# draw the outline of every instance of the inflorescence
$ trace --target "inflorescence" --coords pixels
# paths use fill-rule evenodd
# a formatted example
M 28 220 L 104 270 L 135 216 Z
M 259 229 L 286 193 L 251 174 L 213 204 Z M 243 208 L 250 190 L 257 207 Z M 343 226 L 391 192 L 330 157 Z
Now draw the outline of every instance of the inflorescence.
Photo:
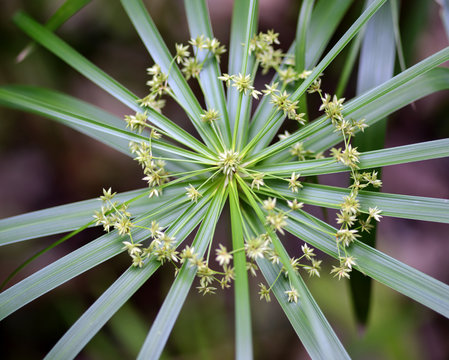
M 185 188 L 185 202 L 196 202 L 203 197 L 206 186 L 221 177 L 226 187 L 234 176 L 244 182 L 265 213 L 266 232 L 246 237 L 244 247 L 230 251 L 221 243 L 215 249 L 215 265 L 210 262 L 210 248 L 206 259 L 197 254 L 194 247 L 187 245 L 181 249 L 174 235 L 168 234 L 155 218 L 149 226 L 143 226 L 128 210 L 128 203 L 117 203 L 111 189 L 103 191 L 101 211 L 95 212 L 96 225 L 102 225 L 105 231 L 115 230 L 126 239 L 123 244 L 135 267 L 142 267 L 146 258 L 157 259 L 161 264 L 172 263 L 177 274 L 183 263 L 196 267 L 199 280 L 198 291 L 203 294 L 214 293 L 218 287 L 228 288 L 234 278 L 233 257 L 238 251 L 246 254 L 248 271 L 256 277 L 258 269 L 257 260 L 265 258 L 274 264 L 280 264 L 280 258 L 273 246 L 270 232 L 283 235 L 291 212 L 302 211 L 301 192 L 301 174 L 294 172 L 287 178 L 273 174 L 265 174 L 252 168 L 245 163 L 245 154 L 234 147 L 226 148 L 222 133 L 217 123 L 223 115 L 213 108 L 204 109 L 199 120 L 208 125 L 223 145 L 223 151 L 215 151 L 216 157 L 206 164 L 206 169 L 171 174 L 165 169 L 166 161 L 178 161 L 154 155 L 153 146 L 162 136 L 170 138 L 170 134 L 150 123 L 148 113 L 150 109 L 161 112 L 166 102 L 164 96 L 178 100 L 168 85 L 171 66 L 165 74 L 157 63 L 146 70 L 151 79 L 147 82 L 149 94 L 138 101 L 144 111 L 124 117 L 128 127 L 146 138 L 140 142 L 130 142 L 129 146 L 134 158 L 141 166 L 149 188 L 148 197 L 161 196 L 163 189 L 183 180 L 192 179 L 192 184 Z M 343 114 L 344 99 L 322 93 L 320 76 L 308 88 L 308 93 L 319 95 L 321 102 L 320 109 L 342 137 L 343 147 L 330 149 L 330 156 L 350 169 L 352 182 L 349 195 L 345 196 L 335 221 L 340 227 L 335 234 L 336 246 L 339 256 L 339 264 L 330 271 L 340 279 L 350 277 L 353 266 L 357 266 L 357 259 L 349 255 L 347 249 L 362 231 L 369 232 L 373 227 L 373 221 L 381 221 L 381 210 L 370 207 L 367 214 L 362 212 L 358 198 L 359 191 L 369 186 L 378 187 L 382 185 L 375 172 L 358 172 L 359 152 L 350 144 L 357 131 L 363 131 L 367 126 L 363 120 L 346 119 Z M 249 51 L 254 54 L 256 65 L 265 74 L 270 71 L 275 71 L 278 79 L 260 91 L 254 88 L 254 74 L 222 74 L 219 78 L 229 88 L 234 88 L 241 94 L 257 99 L 261 96 L 268 97 L 275 110 L 302 127 L 306 122 L 306 114 L 299 111 L 298 101 L 291 100 L 291 84 L 298 84 L 311 74 L 311 70 L 295 71 L 295 57 L 274 48 L 279 42 L 277 33 L 269 31 L 255 36 L 249 44 Z M 179 65 L 186 80 L 195 79 L 201 85 L 200 72 L 213 59 L 219 61 L 226 49 L 217 39 L 200 36 L 184 44 L 176 44 L 172 64 Z M 317 260 L 313 249 L 304 243 L 298 256 L 290 258 L 290 264 L 294 271 L 304 270 L 311 276 L 320 276 L 321 260 Z M 290 154 L 295 161 L 324 158 L 323 152 L 317 153 L 305 148 L 303 143 L 299 142 L 290 147 Z M 281 180 L 292 193 L 290 201 L 270 187 L 266 180 Z M 133 239 L 133 232 L 138 228 L 148 232 L 147 246 Z M 260 298 L 270 302 L 271 287 L 261 283 L 259 292 Z M 289 302 L 298 302 L 299 293 L 292 287 L 284 293 Z M 276 203 L 286 201 L 289 211 L 282 211 Z M 278 276 L 287 275 L 287 269 L 282 266 Z M 193 179 L 201 175 L 205 179 L 201 184 Z M 278 136 L 280 140 L 290 137 L 290 132 Z

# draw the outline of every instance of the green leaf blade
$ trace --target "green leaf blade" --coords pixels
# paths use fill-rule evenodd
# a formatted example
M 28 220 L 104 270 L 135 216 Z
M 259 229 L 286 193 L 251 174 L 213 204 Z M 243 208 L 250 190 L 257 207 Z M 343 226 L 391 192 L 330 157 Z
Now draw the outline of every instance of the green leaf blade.
M 61 233 L 74 230 L 93 220 L 94 211 L 100 209 L 102 203 L 97 199 L 91 199 L 27 213 L 7 218 L 0 219 L 0 246 L 7 245 L 18 242 Z M 160 207 L 170 199 L 178 198 L 185 193 L 184 184 L 176 184 L 166 189 L 160 197 L 154 197 L 150 199 L 147 197 L 148 189 L 141 189 L 118 194 L 114 198 L 119 202 L 130 202 L 129 210 L 134 216 L 138 216 L 153 209 Z
M 139 353 L 138 359 L 160 358 L 162 352 L 194 280 L 197 270 L 198 269 L 187 262 L 183 265 L 163 303 Z M 210 205 L 192 244 L 199 258 L 203 257 L 209 244 L 213 237 L 219 217 L 223 208 L 227 190 L 223 186 L 221 194 L 216 194 L 212 199 Z
M 323 53 L 335 31 L 352 2 L 352 0 L 343 0 L 337 1 L 319 0 L 312 12 L 310 23 L 310 29 L 307 31 L 306 64 L 305 68 L 310 69 L 314 67 Z M 250 124 L 249 137 L 251 139 L 260 131 L 269 117 L 273 107 L 270 101 L 269 97 L 263 97 L 257 107 L 256 111 Z M 254 148 L 256 153 L 265 147 L 270 143 L 271 139 L 268 134 L 259 141 Z M 287 53 L 292 54 L 296 46 L 296 42 L 294 42 Z M 278 81 L 278 75 L 276 74 L 271 83 Z
M 449 139 L 437 140 L 371 151 L 360 154 L 360 161 L 358 165 L 358 169 L 367 169 L 379 167 L 395 165 L 412 162 L 449 157 Z M 340 172 L 349 171 L 348 167 L 332 158 L 323 158 L 323 159 L 299 161 L 271 164 L 265 164 L 255 167 L 258 171 L 266 173 L 272 173 L 278 175 L 288 175 L 294 172 L 299 173 L 303 176 L 330 174 Z
M 318 306 L 299 273 L 294 271 L 289 261 L 289 256 L 278 237 L 274 235 L 272 240 L 284 266 L 288 271 L 288 277 L 278 276 L 283 265 L 272 263 L 266 259 L 259 259 L 257 263 L 273 292 L 295 331 L 305 347 L 309 355 L 314 359 L 328 359 L 330 353 L 334 359 L 349 359 L 349 356 Z M 246 212 L 245 218 L 247 222 L 252 224 L 252 229 L 257 229 L 260 234 L 266 231 L 257 219 L 252 212 Z M 293 287 L 298 291 L 299 295 L 298 302 L 289 302 L 286 293 Z
M 4 291 L 0 295 L 0 319 L 4 318 L 28 303 L 53 289 L 58 286 L 120 253 L 123 252 L 123 246 L 120 239 L 126 239 L 121 237 L 115 231 L 102 236 L 54 262 L 13 286 Z M 180 207 L 161 213 L 165 216 L 162 223 L 166 225 L 176 220 L 186 208 L 175 201 L 174 205 Z M 138 242 L 142 241 L 147 238 L 147 232 L 141 229 L 137 229 L 133 234 L 133 239 Z M 161 214 L 160 210 L 155 212 Z
M 358 264 L 357 269 L 376 280 L 428 307 L 444 316 L 449 318 L 449 286 L 389 256 L 356 240 L 347 250 L 348 254 L 355 257 Z M 335 238 L 316 229 L 316 227 L 320 228 L 327 232 L 336 232 L 336 229 L 303 212 L 294 212 L 288 221 L 287 231 L 300 238 L 338 260 Z M 287 207 L 282 205 L 282 208 L 287 209 Z
M 125 129 L 123 125 L 115 120 L 110 121 L 111 115 L 104 117 L 95 117 L 92 119 L 77 109 L 66 105 L 60 102 L 56 103 L 49 101 L 46 97 L 49 92 L 38 88 L 19 87 L 14 86 L 0 88 L 0 103 L 12 107 L 38 114 L 63 123 L 83 132 L 98 138 L 106 143 L 114 142 L 113 139 L 118 138 L 123 141 L 115 147 L 124 153 L 124 143 L 131 141 L 140 142 L 149 140 L 146 137 L 136 134 Z M 160 150 L 162 154 L 171 154 L 193 160 L 210 163 L 211 159 L 202 155 L 170 144 L 161 140 L 153 140 L 152 145 L 156 151 Z M 90 134 L 92 129 L 95 134 Z
M 201 84 L 204 94 L 205 99 L 209 108 L 217 109 L 222 116 L 218 121 L 221 131 L 223 135 L 225 144 L 229 147 L 231 144 L 231 137 L 230 124 L 223 85 L 218 78 L 221 74 L 219 65 L 215 57 L 210 57 L 205 64 L 200 74 Z M 210 38 L 214 38 L 207 7 L 205 0 L 184 0 L 184 1 L 191 39 L 203 35 Z M 200 57 L 200 62 L 204 59 Z
M 368 213 L 370 207 L 377 207 L 382 210 L 382 215 L 387 216 L 417 220 L 438 222 L 443 223 L 449 223 L 449 200 L 445 199 L 433 198 L 405 195 L 382 193 L 361 190 L 358 197 L 362 212 Z M 288 190 L 286 183 L 273 182 L 269 182 L 269 187 L 286 198 L 295 198 L 307 204 L 323 207 L 339 209 L 344 197 L 350 194 L 350 189 L 323 185 L 303 183 L 304 187 L 297 195 Z M 272 195 L 270 191 L 266 195 Z
M 57 29 L 78 12 L 88 4 L 92 1 L 90 0 L 66 0 L 49 19 L 45 26 L 48 30 L 54 31 Z M 30 43 L 20 52 L 16 59 L 17 62 L 22 62 L 26 57 L 30 55 L 35 48 L 35 43 Z
M 249 45 L 251 39 L 255 34 L 257 30 L 258 4 L 258 0 L 241 0 L 234 2 L 231 30 L 231 34 L 229 54 L 229 67 L 228 71 L 230 75 L 242 74 L 244 76 L 250 74 L 254 63 L 254 58 L 249 53 Z M 247 125 L 249 121 L 252 99 L 251 95 L 244 95 L 240 93 L 233 87 L 229 87 L 227 94 L 227 104 L 231 128 L 233 135 L 233 142 L 236 141 L 238 149 L 247 135 Z
M 246 263 L 246 256 L 244 252 L 238 251 L 234 255 L 234 261 L 235 277 L 234 281 L 235 297 L 235 327 L 236 359 L 240 360 L 253 358 L 251 321 L 251 310 L 248 279 Z M 232 240 L 233 250 L 243 249 L 244 245 L 244 240 L 242 216 L 240 209 L 239 198 L 237 190 L 237 186 L 234 181 L 231 185 L 229 199 L 231 223 Z
M 161 68 L 162 72 L 169 75 L 168 82 L 175 95 L 177 100 L 184 109 L 203 140 L 210 148 L 216 148 L 220 145 L 215 133 L 200 120 L 201 111 L 201 107 L 174 60 L 164 42 L 151 17 L 141 0 L 122 0 L 121 3 L 136 30 L 152 58 Z M 206 152 L 210 152 L 209 147 L 200 147 Z
M 73 359 L 90 340 L 115 313 L 148 279 L 161 265 L 157 260 L 152 258 L 145 260 L 143 268 L 135 268 L 131 266 L 77 321 L 58 342 L 47 355 L 45 359 Z M 192 211 L 192 207 L 186 209 L 171 225 L 167 231 L 168 236 L 176 234 L 178 245 L 198 224 L 206 212 L 202 211 L 204 203 L 197 206 L 195 211 Z
M 449 46 L 408 69 L 381 85 L 348 102 L 343 111 L 343 116 L 358 119 L 365 118 L 368 125 L 372 124 L 406 105 L 431 93 L 449 88 L 449 70 L 442 68 L 434 68 L 443 62 L 449 60 Z M 298 131 L 287 138 L 272 145 L 252 156 L 248 161 L 253 162 L 270 156 L 269 162 L 274 163 L 289 157 L 288 148 L 297 142 L 304 141 L 304 146 L 314 151 L 323 151 L 340 142 L 341 138 L 334 133 L 334 129 L 329 120 L 321 117 Z
M 137 102 L 138 98 L 115 80 L 97 67 L 55 35 L 23 13 L 19 11 L 14 17 L 14 21 L 20 28 L 37 42 L 46 48 L 94 83 L 127 106 L 137 112 L 143 112 Z M 210 150 L 188 133 L 154 110 L 148 109 L 150 118 L 156 126 L 158 126 L 172 135 L 178 141 L 196 150 L 201 152 L 205 155 L 210 156 L 211 154 Z
M 379 85 L 393 77 L 395 60 L 395 34 L 391 4 L 386 2 L 379 10 L 369 21 L 366 28 L 360 54 L 356 93 L 358 95 Z M 363 325 L 367 324 L 371 301 L 372 280 L 368 277 L 363 276 L 360 272 L 355 271 L 350 278 L 350 285 L 353 307 L 358 322 Z M 386 127 L 386 118 L 380 120 L 375 124 L 369 127 L 361 134 L 353 138 L 352 145 L 360 151 L 366 151 L 380 149 L 384 147 Z M 376 243 L 377 224 L 374 224 L 372 229 L 369 233 L 365 232 L 361 234 L 360 241 L 374 248 Z M 372 169 L 378 172 L 378 179 L 381 179 L 382 169 Z

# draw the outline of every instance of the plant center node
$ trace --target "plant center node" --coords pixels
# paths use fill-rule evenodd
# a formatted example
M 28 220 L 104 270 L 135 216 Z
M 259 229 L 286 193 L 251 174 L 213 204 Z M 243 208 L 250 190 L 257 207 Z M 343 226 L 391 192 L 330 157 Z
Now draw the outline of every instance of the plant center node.
M 239 153 L 232 150 L 225 150 L 224 152 L 219 154 L 218 156 L 218 160 L 217 164 L 226 176 L 230 177 L 234 176 L 233 175 L 237 170 L 241 162 L 241 158 Z

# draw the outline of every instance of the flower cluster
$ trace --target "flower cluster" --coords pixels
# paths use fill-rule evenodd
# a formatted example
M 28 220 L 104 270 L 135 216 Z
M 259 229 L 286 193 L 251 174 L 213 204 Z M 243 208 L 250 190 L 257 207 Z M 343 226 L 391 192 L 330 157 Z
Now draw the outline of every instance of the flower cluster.
M 153 156 L 151 141 L 153 139 L 157 139 L 161 136 L 157 132 L 152 130 L 148 142 L 142 142 L 138 143 L 134 142 L 130 142 L 129 146 L 132 154 L 136 155 L 134 158 L 141 166 L 145 175 L 142 179 L 146 181 L 150 190 L 149 193 L 149 197 L 158 196 L 162 193 L 163 185 L 169 181 L 169 174 L 165 168 L 166 164 L 164 160 Z
M 225 82 L 228 87 L 230 86 L 234 87 L 241 93 L 245 94 L 249 94 L 257 100 L 262 93 L 254 88 L 250 75 L 244 75 L 240 74 L 236 75 L 223 74 L 222 76 L 219 76 L 219 79 Z
M 120 235 L 129 235 L 131 231 L 132 225 L 131 218 L 131 214 L 127 210 L 127 204 L 121 204 L 119 205 L 116 201 L 112 201 L 116 193 L 112 193 L 111 187 L 107 190 L 103 189 L 103 195 L 99 198 L 102 202 L 101 211 L 95 211 L 94 217 L 96 225 L 102 225 L 105 231 L 108 232 L 112 229 L 117 230 Z
M 166 102 L 161 97 L 166 94 L 170 95 L 171 91 L 168 85 L 168 74 L 164 74 L 161 70 L 159 65 L 156 64 L 151 67 L 147 69 L 147 73 L 153 77 L 146 84 L 150 87 L 150 92 L 147 96 L 137 101 L 141 105 L 155 110 L 161 112 Z
M 336 221 L 340 226 L 336 234 L 336 239 L 340 262 L 339 266 L 333 266 L 332 272 L 339 278 L 349 278 L 353 265 L 356 265 L 356 259 L 348 254 L 346 248 L 360 236 L 358 231 L 364 231 L 368 232 L 373 228 L 371 220 L 380 221 L 381 217 L 381 210 L 374 208 L 368 208 L 368 216 L 363 216 L 358 197 L 359 190 L 365 188 L 370 185 L 377 188 L 382 185 L 381 180 L 377 178 L 377 171 L 358 173 L 359 153 L 356 148 L 352 146 L 351 140 L 355 135 L 356 131 L 363 131 L 367 126 L 363 120 L 347 120 L 343 114 L 344 106 L 343 104 L 345 99 L 327 94 L 323 95 L 320 88 L 321 80 L 309 91 L 319 93 L 322 103 L 319 109 L 325 112 L 327 118 L 331 120 L 336 132 L 342 133 L 344 145 L 344 149 L 338 148 L 332 148 L 330 152 L 334 159 L 339 162 L 350 168 L 353 183 L 350 187 L 350 194 L 344 197 L 337 215 Z
M 216 271 L 211 267 L 210 248 L 205 259 L 192 246 L 186 245 L 182 250 L 175 238 L 163 229 L 155 219 L 148 228 L 132 220 L 126 205 L 112 202 L 113 195 L 110 189 L 102 196 L 103 205 L 100 212 L 95 213 L 96 224 L 102 224 L 107 232 L 113 228 L 130 239 L 122 242 L 135 267 L 143 267 L 146 258 L 151 258 L 163 264 L 170 263 L 174 266 L 176 275 L 183 265 L 196 268 L 196 274 L 199 279 L 198 291 L 203 294 L 213 294 L 219 288 L 228 288 L 234 278 L 233 258 L 236 253 L 245 253 L 248 272 L 256 277 L 258 269 L 257 261 L 268 261 L 279 266 L 279 275 L 270 286 L 260 283 L 260 298 L 270 302 L 273 287 L 281 275 L 287 276 L 289 271 L 298 272 L 301 268 L 311 276 L 320 276 L 321 260 L 316 260 L 314 250 L 306 244 L 302 244 L 300 257 L 291 257 L 289 267 L 282 265 L 271 239 L 277 233 L 283 236 L 291 212 L 300 211 L 304 204 L 297 199 L 288 200 L 270 187 L 265 180 L 279 180 L 286 181 L 290 190 L 299 197 L 303 186 L 299 173 L 293 171 L 288 179 L 279 177 L 275 174 L 258 172 L 245 162 L 246 151 L 241 152 L 233 146 L 226 148 L 219 123 L 223 115 L 211 106 L 201 112 L 198 121 L 212 128 L 223 149 L 215 149 L 215 157 L 203 169 L 171 174 L 165 170 L 165 162 L 178 160 L 153 156 L 152 145 L 158 142 L 162 134 L 170 136 L 149 122 L 150 108 L 160 112 L 166 102 L 160 97 L 167 95 L 178 101 L 168 85 L 171 67 L 179 64 L 186 80 L 194 77 L 201 87 L 200 73 L 210 59 L 219 60 L 225 49 L 217 40 L 200 36 L 189 41 L 187 45 L 175 44 L 176 52 L 166 75 L 157 64 L 147 69 L 152 78 L 147 83 L 151 92 L 138 102 L 143 106 L 148 107 L 147 111 L 125 116 L 127 126 L 137 133 L 149 135 L 146 141 L 130 142 L 130 149 L 136 160 L 142 167 L 149 190 L 149 196 L 159 196 L 163 189 L 180 179 L 185 180 L 209 172 L 208 177 L 201 185 L 187 185 L 185 201 L 195 203 L 204 197 L 202 187 L 213 182 L 218 177 L 224 178 L 223 184 L 238 183 L 247 189 L 265 212 L 265 233 L 250 235 L 247 229 L 243 247 L 230 251 L 220 243 L 215 250 L 215 260 L 220 268 Z M 337 216 L 337 223 L 342 225 L 335 235 L 340 256 L 340 265 L 332 270 L 339 278 L 348 277 L 356 260 L 347 254 L 346 249 L 358 236 L 358 231 L 370 231 L 372 218 L 377 222 L 382 216 L 377 208 L 370 209 L 367 217 L 363 219 L 357 195 L 359 190 L 371 185 L 377 187 L 381 185 L 376 172 L 357 172 L 358 150 L 352 147 L 350 141 L 357 131 L 367 127 L 362 121 L 346 120 L 343 115 L 343 99 L 322 94 L 320 77 L 309 86 L 308 93 L 319 93 L 322 103 L 320 108 L 332 122 L 336 130 L 343 135 L 345 149 L 331 149 L 335 159 L 349 167 L 352 173 L 353 182 Z M 299 111 L 299 101 L 293 100 L 287 89 L 289 83 L 303 81 L 312 71 L 295 72 L 294 58 L 273 47 L 278 42 L 278 34 L 270 31 L 255 36 L 249 44 L 250 53 L 254 53 L 256 61 L 255 68 L 260 66 L 263 74 L 272 69 L 277 73 L 277 80 L 258 91 L 253 87 L 254 76 L 243 74 L 234 75 L 223 74 L 218 78 L 238 91 L 241 96 L 251 96 L 258 99 L 260 95 L 268 96 L 275 112 L 295 121 L 300 125 L 305 125 L 305 114 Z M 305 148 L 301 141 L 291 146 L 290 153 L 300 161 L 323 157 L 323 153 L 316 153 Z M 150 233 L 150 243 L 146 248 L 143 243 L 133 241 L 132 228 L 144 229 Z M 297 302 L 299 297 L 298 290 L 291 286 L 284 294 L 289 302 Z M 277 208 L 277 199 L 285 199 L 290 210 L 286 211 Z M 286 132 L 278 137 L 282 139 L 291 135 Z

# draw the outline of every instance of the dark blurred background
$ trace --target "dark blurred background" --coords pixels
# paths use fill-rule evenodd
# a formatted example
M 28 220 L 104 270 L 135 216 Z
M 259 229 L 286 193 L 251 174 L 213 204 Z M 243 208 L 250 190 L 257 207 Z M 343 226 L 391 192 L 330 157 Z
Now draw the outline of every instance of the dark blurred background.
M 0 218 L 98 196 L 102 188 L 111 186 L 119 192 L 143 187 L 141 170 L 131 159 L 53 121 L 21 112 L 0 107 Z M 449 320 L 381 285 L 375 283 L 372 309 L 367 329 L 361 329 L 355 324 L 346 282 L 333 280 L 328 274 L 332 261 L 322 255 L 326 263 L 321 278 L 307 281 L 320 306 L 353 357 L 359 359 L 447 359 L 449 355 Z M 0 345 L 3 359 L 35 359 L 43 357 L 70 326 L 129 265 L 129 258 L 122 254 L 32 302 L 0 323 Z M 44 49 L 39 48 L 19 65 L 14 59 L 30 40 L 11 22 L 12 15 L 20 8 L 44 23 L 64 1 L 51 0 L 2 0 L 0 4 L 0 84 L 21 83 L 51 88 L 85 100 L 121 117 L 130 111 Z M 118 1 L 94 0 L 56 32 L 77 50 L 139 96 L 145 96 L 146 69 L 152 62 Z M 189 297 L 166 347 L 164 359 L 233 359 L 233 294 L 231 290 L 213 297 L 203 297 L 193 293 Z M 79 355 L 79 359 L 130 359 L 135 357 L 172 281 L 172 269 L 163 269 L 151 278 L 112 319 Z M 379 226 L 378 249 L 444 282 L 449 284 L 448 225 L 387 218 Z M 449 112 L 448 91 L 421 100 L 390 117 L 386 139 L 386 147 L 449 137 Z M 277 303 L 266 304 L 257 300 L 257 281 L 253 281 L 253 319 L 255 356 L 259 359 L 300 359 L 308 357 Z M 408 66 L 448 45 L 435 1 L 408 0 L 401 11 L 401 31 Z M 383 174 L 383 192 L 449 198 L 449 161 L 443 159 L 385 168 Z M 287 48 L 294 36 L 300 2 L 287 0 L 260 0 L 260 30 L 274 29 L 280 33 L 281 47 Z M 171 0 L 145 1 L 170 50 L 176 42 L 186 42 L 189 38 L 182 2 Z M 0 254 L 0 282 L 24 260 L 60 237 L 31 240 L 2 248 Z M 102 234 L 91 228 L 39 258 L 18 275 L 10 285 Z M 228 45 L 232 1 L 209 1 L 215 37 Z M 340 56 L 326 73 L 323 83 L 324 90 L 332 93 L 344 59 Z M 190 129 L 179 107 L 169 106 L 164 112 L 184 127 Z M 361 4 L 355 4 L 336 34 L 340 36 L 356 17 Z M 338 176 L 333 179 L 323 179 L 326 183 L 345 185 L 346 177 Z M 356 74 L 348 87 L 347 98 L 354 96 Z M 226 235 L 229 224 L 224 220 L 218 233 Z

